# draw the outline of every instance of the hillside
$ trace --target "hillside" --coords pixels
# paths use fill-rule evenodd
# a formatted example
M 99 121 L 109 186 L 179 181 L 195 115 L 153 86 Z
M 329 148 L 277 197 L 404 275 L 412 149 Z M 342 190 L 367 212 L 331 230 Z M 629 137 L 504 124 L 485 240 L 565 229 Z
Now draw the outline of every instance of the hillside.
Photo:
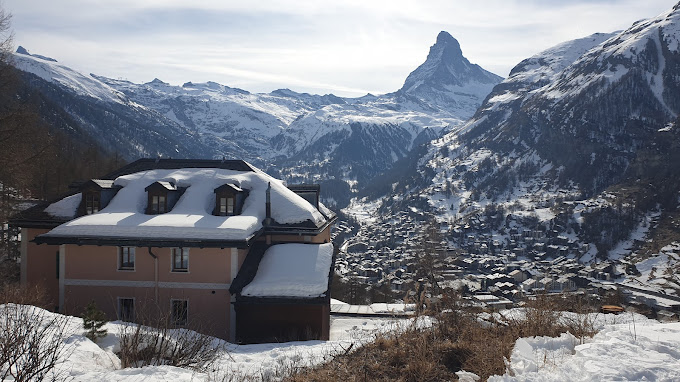
M 506 266 L 519 267 L 521 260 L 534 264 L 570 259 L 583 264 L 569 269 L 573 272 L 594 261 L 608 261 L 628 270 L 612 273 L 618 277 L 636 274 L 632 265 L 649 256 L 658 256 L 661 248 L 680 240 L 677 228 L 679 188 L 677 164 L 678 127 L 679 46 L 680 4 L 653 19 L 639 21 L 626 30 L 610 34 L 598 34 L 561 44 L 520 62 L 503 82 L 497 85 L 469 121 L 434 141 L 423 155 L 404 164 L 406 171 L 391 179 L 392 196 L 372 201 L 379 193 L 357 201 L 345 212 L 359 216 L 359 211 L 367 209 L 369 217 L 357 235 L 346 244 L 348 269 L 353 269 L 361 262 L 351 250 L 353 243 L 370 243 L 366 250 L 380 260 L 373 264 L 364 264 L 361 269 L 372 269 L 380 262 L 396 259 L 398 264 L 411 261 L 422 222 L 434 216 L 439 223 L 448 252 L 487 259 L 493 264 L 485 272 L 505 272 Z M 395 276 L 401 267 L 390 267 L 382 271 L 382 280 L 407 280 Z M 668 291 L 678 292 L 680 285 L 666 277 Z

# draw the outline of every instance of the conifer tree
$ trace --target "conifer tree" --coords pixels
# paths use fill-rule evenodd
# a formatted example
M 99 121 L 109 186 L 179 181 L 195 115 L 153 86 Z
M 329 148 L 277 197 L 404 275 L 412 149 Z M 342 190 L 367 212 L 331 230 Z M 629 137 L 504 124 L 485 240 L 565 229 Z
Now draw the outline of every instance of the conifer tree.
M 83 318 L 83 327 L 86 331 L 85 335 L 94 342 L 99 338 L 106 336 L 107 330 L 102 328 L 107 322 L 104 312 L 98 309 L 94 301 L 91 301 L 86 308 Z

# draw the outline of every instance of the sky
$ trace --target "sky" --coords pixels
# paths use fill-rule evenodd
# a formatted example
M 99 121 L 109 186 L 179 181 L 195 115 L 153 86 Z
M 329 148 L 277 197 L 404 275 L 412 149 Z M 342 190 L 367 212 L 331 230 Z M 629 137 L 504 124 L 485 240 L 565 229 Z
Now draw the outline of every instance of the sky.
M 521 60 L 559 43 L 597 33 L 625 29 L 638 20 L 653 17 L 675 6 L 674 0 L 390 0 L 270 0 L 243 1 L 221 0 L 180 1 L 173 0 L 1 0 L 2 8 L 11 13 L 15 46 L 22 46 L 32 53 L 48 56 L 78 71 L 142 83 L 158 78 L 174 85 L 212 81 L 254 92 L 267 92 L 285 87 L 295 91 L 351 97 L 391 92 L 399 89 L 410 72 L 422 63 L 440 31 L 447 31 L 459 41 L 465 58 L 503 77 Z

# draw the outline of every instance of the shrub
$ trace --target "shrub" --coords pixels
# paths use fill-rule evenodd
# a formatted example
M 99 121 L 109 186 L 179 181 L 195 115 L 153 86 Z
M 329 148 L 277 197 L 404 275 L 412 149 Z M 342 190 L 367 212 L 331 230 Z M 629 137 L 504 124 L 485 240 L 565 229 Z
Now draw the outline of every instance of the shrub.
M 152 326 L 129 324 L 122 329 L 120 336 L 120 351 L 118 355 L 123 367 L 139 367 L 153 365 L 169 365 L 203 371 L 210 369 L 223 349 L 220 343 L 212 337 L 190 330 L 181 328 L 177 329 L 171 327 L 168 317 L 161 317 L 154 321 Z
M 96 342 L 98 338 L 104 337 L 107 333 L 106 329 L 101 329 L 107 322 L 106 318 L 105 313 L 97 308 L 95 302 L 91 301 L 87 306 L 85 312 L 83 316 L 83 327 L 86 331 L 85 336 L 94 342 Z
M 45 379 L 52 372 L 51 379 L 56 380 L 62 379 L 58 374 L 52 373 L 60 357 L 65 356 L 65 345 L 63 337 L 67 323 L 66 317 L 52 314 L 42 309 L 29 305 L 23 305 L 29 302 L 38 305 L 41 301 L 41 293 L 39 289 L 29 289 L 23 290 L 16 286 L 7 286 L 0 291 L 0 380 L 29 381 L 37 381 Z

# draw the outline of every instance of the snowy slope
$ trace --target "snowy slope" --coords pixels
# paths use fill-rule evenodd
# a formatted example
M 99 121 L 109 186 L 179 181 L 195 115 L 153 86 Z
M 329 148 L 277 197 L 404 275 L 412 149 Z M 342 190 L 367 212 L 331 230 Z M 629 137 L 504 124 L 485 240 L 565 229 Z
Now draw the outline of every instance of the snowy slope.
M 541 337 L 522 338 L 517 340 L 508 365 L 508 372 L 502 376 L 492 376 L 487 381 L 494 382 L 527 381 L 600 381 L 604 380 L 653 381 L 674 381 L 680 379 L 680 354 L 677 350 L 680 343 L 680 323 L 662 323 L 625 313 L 626 317 L 618 318 L 619 323 L 608 324 L 592 338 L 580 344 L 579 339 L 568 333 L 564 333 L 559 338 Z
M 104 327 L 109 334 L 95 343 L 84 337 L 83 322 L 81 318 L 61 315 L 30 306 L 25 306 L 38 318 L 48 321 L 54 319 L 65 320 L 65 328 L 62 339 L 65 351 L 60 358 L 55 369 L 58 377 L 74 381 L 188 381 L 242 380 L 258 380 L 263 377 L 286 373 L 293 368 L 315 365 L 321 363 L 353 346 L 358 346 L 373 339 L 376 332 L 384 332 L 398 328 L 397 320 L 390 319 L 344 318 L 331 318 L 331 341 L 312 341 L 247 345 L 236 345 L 217 339 L 212 343 L 219 347 L 215 369 L 204 372 L 165 365 L 136 368 L 121 368 L 121 362 L 116 354 L 120 349 L 120 337 L 129 323 L 117 321 L 107 323 Z M 6 309 L 6 306 L 0 305 L 0 309 Z
M 214 344 L 221 347 L 214 369 L 202 372 L 165 365 L 123 369 L 116 353 L 120 348 L 120 337 L 128 323 L 118 321 L 106 323 L 107 336 L 94 343 L 85 337 L 81 318 L 61 315 L 30 307 L 36 316 L 48 320 L 55 318 L 65 320 L 65 331 L 59 340 L 64 342 L 65 352 L 60 358 L 55 370 L 60 377 L 75 381 L 203 381 L 226 380 L 258 380 L 270 377 L 283 377 L 290 371 L 328 361 L 333 357 L 374 339 L 376 332 L 394 331 L 414 323 L 410 320 L 401 321 L 390 319 L 346 318 L 331 318 L 331 341 L 315 341 L 245 345 L 234 345 L 216 339 Z M 589 318 L 600 332 L 591 339 L 587 337 L 582 345 L 579 339 L 567 334 L 556 338 L 538 337 L 518 339 L 508 363 L 508 373 L 502 376 L 492 376 L 489 381 L 554 381 L 647 380 L 672 381 L 680 378 L 678 366 L 680 355 L 677 350 L 680 345 L 680 323 L 661 323 L 636 314 L 626 313 L 620 316 L 596 314 Z M 506 316 L 516 314 L 519 310 L 503 311 Z
M 47 81 L 61 85 L 70 91 L 79 95 L 96 99 L 104 102 L 123 103 L 129 102 L 124 95 L 91 76 L 86 76 L 67 67 L 58 63 L 57 61 L 48 59 L 38 55 L 31 55 L 20 46 L 18 50 L 26 53 L 18 53 L 13 56 L 13 62 L 14 66 L 23 71 L 32 73 Z

